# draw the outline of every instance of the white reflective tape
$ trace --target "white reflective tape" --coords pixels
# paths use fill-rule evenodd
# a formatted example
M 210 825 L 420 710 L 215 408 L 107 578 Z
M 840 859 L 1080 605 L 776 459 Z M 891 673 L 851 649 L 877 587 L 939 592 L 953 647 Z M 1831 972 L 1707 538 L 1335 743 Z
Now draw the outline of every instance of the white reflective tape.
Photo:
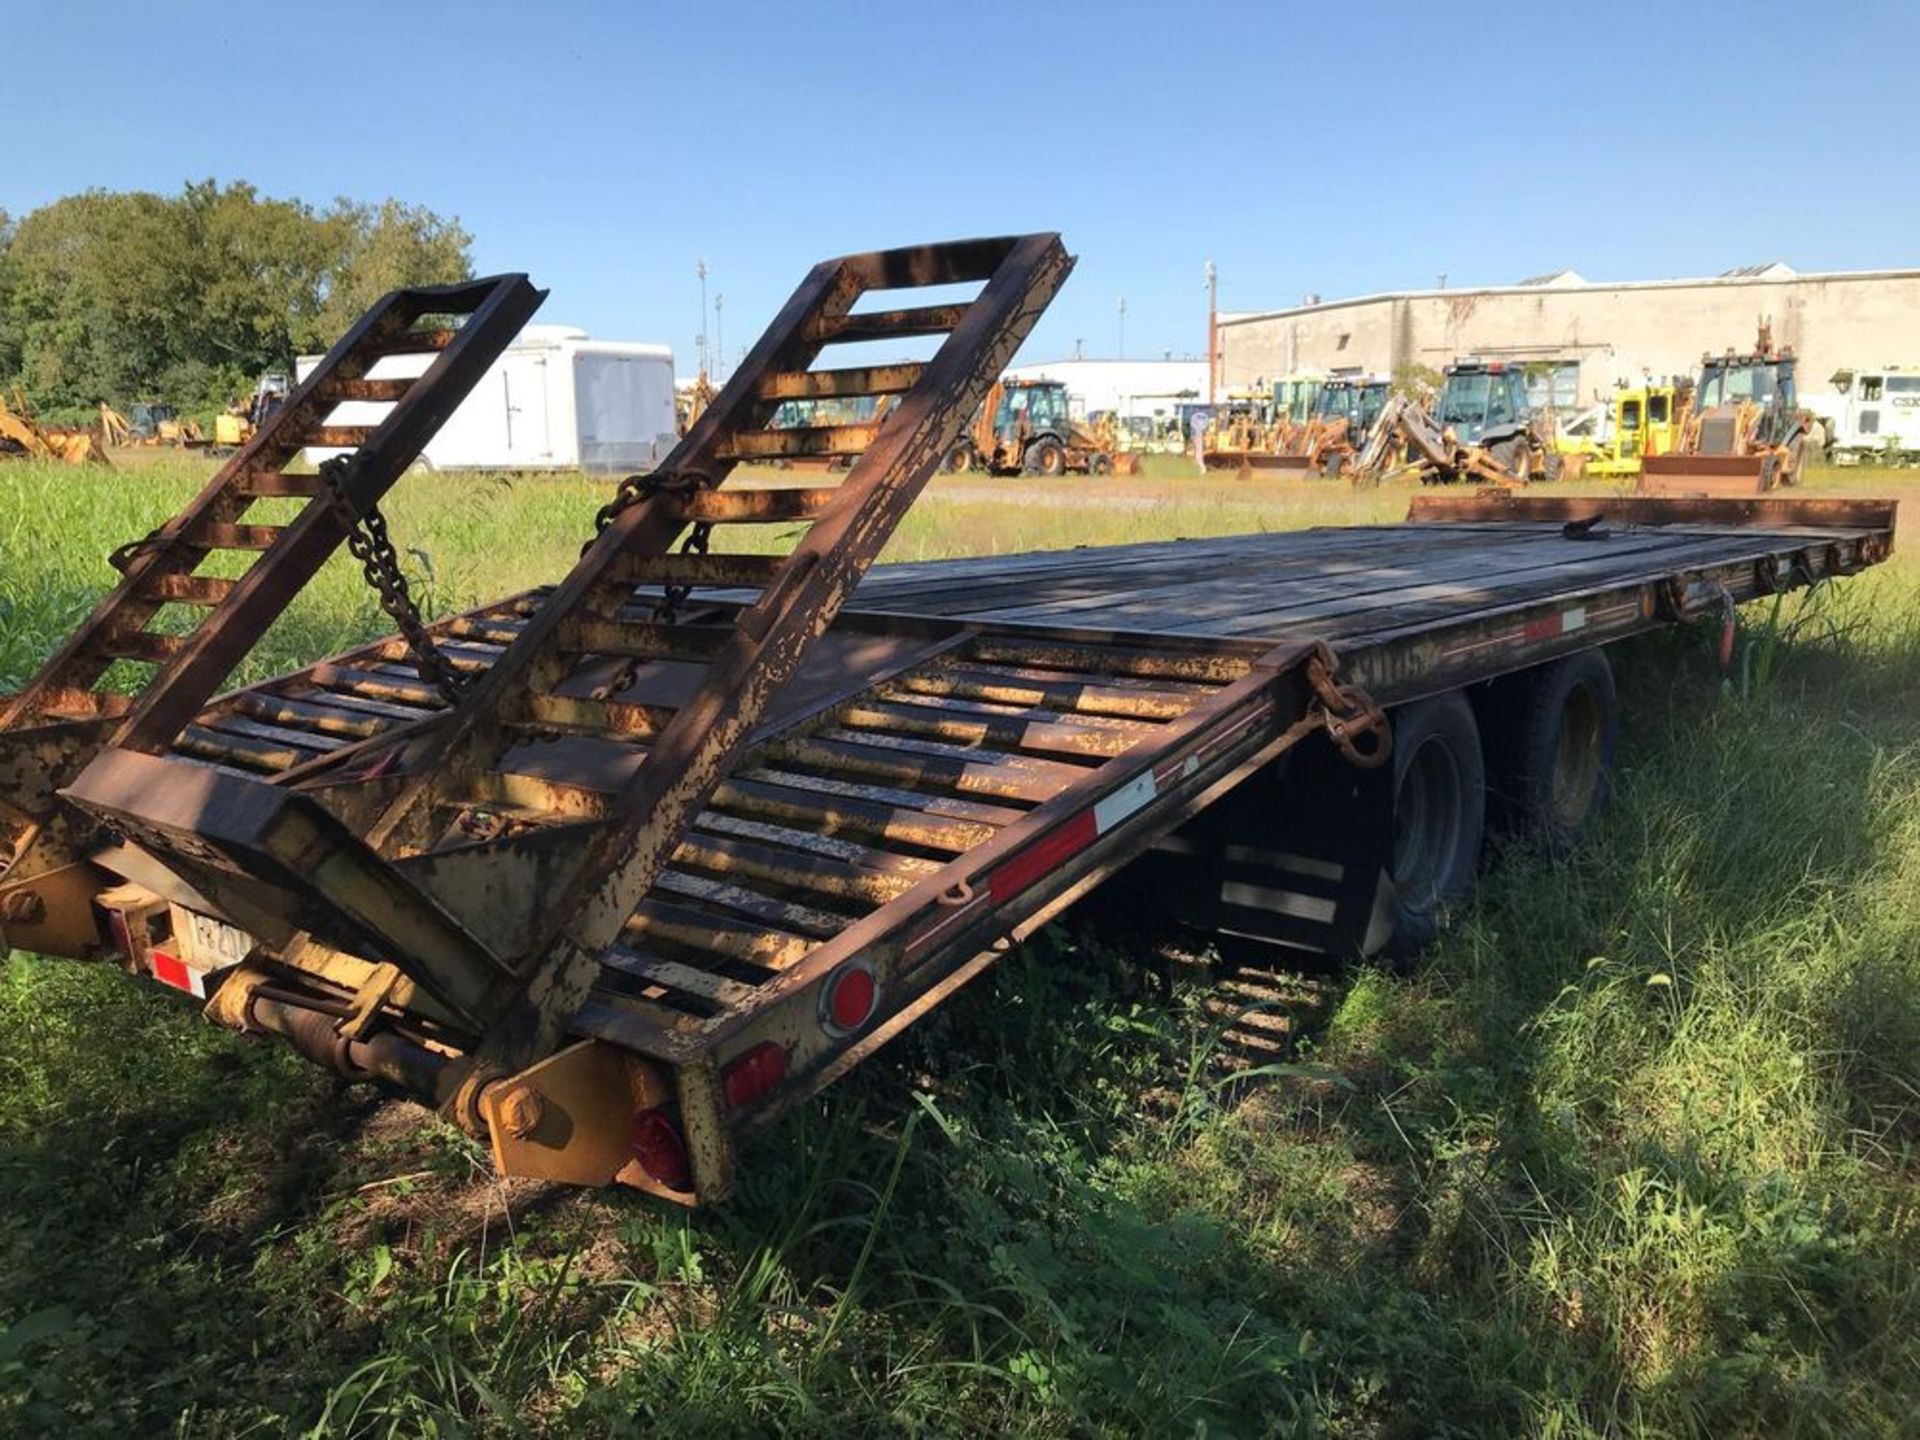
M 1149 803 L 1157 793 L 1153 774 L 1148 770 L 1097 803 L 1093 809 L 1096 832 L 1102 834 Z

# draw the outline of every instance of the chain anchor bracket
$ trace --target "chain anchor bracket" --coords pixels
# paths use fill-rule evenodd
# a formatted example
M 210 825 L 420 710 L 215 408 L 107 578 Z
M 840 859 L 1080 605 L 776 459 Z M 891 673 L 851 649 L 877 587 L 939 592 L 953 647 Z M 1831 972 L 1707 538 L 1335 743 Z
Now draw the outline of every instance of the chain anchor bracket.
M 1343 758 L 1358 768 L 1369 769 L 1384 765 L 1392 756 L 1392 727 L 1384 711 L 1362 687 L 1340 684 L 1335 677 L 1335 660 L 1323 650 L 1307 659 L 1306 676 L 1313 693 L 1307 724 L 1323 729 Z

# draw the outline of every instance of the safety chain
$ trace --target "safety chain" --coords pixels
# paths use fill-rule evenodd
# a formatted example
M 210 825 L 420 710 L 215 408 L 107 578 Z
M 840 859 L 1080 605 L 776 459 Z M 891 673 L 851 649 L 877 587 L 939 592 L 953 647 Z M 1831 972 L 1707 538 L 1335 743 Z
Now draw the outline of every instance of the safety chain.
M 345 534 L 348 551 L 361 564 L 364 577 L 376 593 L 383 609 L 397 626 L 422 679 L 435 688 L 450 705 L 456 703 L 472 679 L 460 672 L 437 646 L 413 600 L 383 516 L 376 505 L 360 512 L 346 489 L 346 476 L 351 469 L 351 458 L 338 455 L 320 464 L 318 473 L 328 492 L 331 507 Z
M 1385 714 L 1366 691 L 1356 686 L 1342 686 L 1336 681 L 1327 657 L 1318 653 L 1307 660 L 1306 675 L 1318 704 L 1318 716 L 1330 740 L 1348 762 L 1360 768 L 1372 768 L 1385 764 L 1392 754 L 1391 728 Z
M 630 475 L 622 479 L 613 498 L 597 512 L 594 525 L 596 537 L 629 509 L 663 495 L 675 496 L 685 502 L 714 484 L 711 478 L 698 470 Z M 674 624 L 694 588 L 689 584 L 668 584 L 653 612 L 654 619 L 663 623 Z M 682 554 L 704 555 L 709 551 L 713 522 L 701 521 L 693 524 L 679 549 Z
M 629 509 L 663 494 L 669 494 L 688 499 L 713 484 L 711 477 L 696 471 L 650 472 L 626 476 L 619 483 L 614 497 L 601 507 L 595 516 L 594 527 L 596 537 Z M 582 554 L 592 544 L 590 540 L 582 549 Z
M 660 603 L 655 606 L 654 618 L 661 623 L 672 624 L 677 621 L 680 608 L 690 597 L 693 586 L 687 583 L 665 585 Z M 680 554 L 705 555 L 709 550 L 712 528 L 711 521 L 694 522 L 680 548 Z

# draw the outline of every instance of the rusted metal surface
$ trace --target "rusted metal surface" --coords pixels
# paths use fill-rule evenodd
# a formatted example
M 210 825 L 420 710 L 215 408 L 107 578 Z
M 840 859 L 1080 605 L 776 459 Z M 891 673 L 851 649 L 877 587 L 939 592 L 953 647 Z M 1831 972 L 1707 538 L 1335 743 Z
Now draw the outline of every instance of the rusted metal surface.
M 856 256 L 817 267 L 769 333 L 662 468 L 669 475 L 698 474 L 700 484 L 643 494 L 615 512 L 575 570 L 519 629 L 476 687 L 426 732 L 401 796 L 361 844 L 283 794 L 268 808 L 236 795 L 224 804 L 246 823 L 213 828 L 284 885 L 277 900 L 349 948 L 366 947 L 409 968 L 414 959 L 395 931 L 412 911 L 435 912 L 428 894 L 377 859 L 434 846 L 436 812 L 450 808 L 480 819 L 526 727 L 543 724 L 531 700 L 564 701 L 563 682 L 594 656 L 705 661 L 707 674 L 671 720 L 649 715 L 647 755 L 583 841 L 576 878 L 541 895 L 545 925 L 520 961 L 531 998 L 490 1048 L 516 1065 L 552 1048 L 610 946 L 724 769 L 941 459 L 961 423 L 1066 275 L 1069 263 L 1055 236 Z M 881 328 L 893 333 L 937 322 L 955 332 L 919 374 L 791 556 L 765 580 L 763 595 L 720 628 L 621 619 L 639 557 L 660 552 L 687 521 L 688 501 L 722 480 L 743 435 L 767 433 L 762 376 L 803 371 L 823 344 Z M 134 828 L 201 886 L 232 894 L 243 879 L 195 854 L 187 832 L 132 812 L 125 779 L 105 765 L 74 789 L 75 798 Z M 981 281 L 978 300 L 844 326 L 837 323 L 869 289 Z M 284 760 L 289 739 L 229 721 L 218 732 L 201 726 L 191 744 L 268 770 Z M 457 993 L 447 974 L 426 967 L 409 973 L 455 1013 L 480 1021 L 474 993 Z M 487 972 L 491 953 L 469 926 L 456 922 L 437 945 Z M 679 560 L 682 580 L 747 578 L 752 559 Z M 697 842 L 718 864 L 766 866 L 749 842 Z M 324 848 L 328 861 L 297 875 L 282 834 Z M 536 776 L 517 774 L 518 799 L 567 800 Z M 354 690 L 377 698 L 382 679 L 363 675 Z M 349 683 L 347 673 L 322 672 L 321 683 Z

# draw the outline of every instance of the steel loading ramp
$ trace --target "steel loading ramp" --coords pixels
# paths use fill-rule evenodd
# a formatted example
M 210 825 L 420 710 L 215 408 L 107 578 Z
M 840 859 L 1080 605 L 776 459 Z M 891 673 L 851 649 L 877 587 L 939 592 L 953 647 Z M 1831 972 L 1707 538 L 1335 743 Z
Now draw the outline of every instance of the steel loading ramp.
M 359 775 L 326 766 L 297 786 L 236 774 L 186 774 L 181 760 L 110 747 L 65 792 L 74 803 L 128 834 L 197 891 L 242 914 L 273 910 L 312 933 L 285 955 L 297 967 L 308 952 L 348 951 L 395 968 L 435 1000 L 489 1062 L 515 1069 L 554 1049 L 600 975 L 600 961 L 769 707 L 815 645 L 1072 266 L 1057 235 L 1042 235 L 869 253 L 817 265 L 725 388 L 656 473 L 626 481 L 573 570 L 514 632 L 481 678 L 395 751 L 355 759 Z M 559 792 L 517 782 L 516 756 L 545 745 L 596 748 L 627 767 L 604 815 L 584 819 Z M 722 488 L 740 461 L 798 454 L 852 457 L 845 480 L 828 490 L 765 492 Z M 796 395 L 897 395 L 884 420 L 870 425 L 769 429 L 776 407 Z M 816 370 L 813 363 L 833 345 L 921 336 L 945 337 L 927 363 Z M 805 528 L 787 557 L 714 553 L 714 529 L 778 514 Z M 978 284 L 966 302 L 861 310 L 869 293 Z M 621 697 L 666 665 L 692 676 L 674 703 Z M 695 589 L 746 586 L 757 599 L 711 616 L 688 614 Z M 636 585 L 664 586 L 662 601 L 637 616 L 631 602 Z M 522 908 L 516 926 L 499 925 L 502 893 Z
M 0 771 L 31 778 L 0 793 L 0 904 L 16 944 L 57 947 L 62 936 L 38 933 L 30 911 L 10 901 L 21 883 L 85 888 L 74 814 L 54 796 L 103 746 L 154 754 L 168 748 L 350 532 L 350 523 L 378 522 L 376 506 L 545 298 L 523 275 L 506 275 L 457 285 L 407 288 L 386 295 L 335 345 L 310 376 L 176 517 L 111 557 L 123 578 L 18 693 L 0 697 Z M 343 446 L 347 453 L 320 475 L 291 468 L 306 446 Z M 382 378 L 376 372 L 388 356 L 432 354 L 433 360 L 417 378 Z M 385 406 L 378 421 L 348 426 L 334 423 L 335 411 L 356 400 Z M 258 518 L 262 506 L 279 513 L 267 524 Z

